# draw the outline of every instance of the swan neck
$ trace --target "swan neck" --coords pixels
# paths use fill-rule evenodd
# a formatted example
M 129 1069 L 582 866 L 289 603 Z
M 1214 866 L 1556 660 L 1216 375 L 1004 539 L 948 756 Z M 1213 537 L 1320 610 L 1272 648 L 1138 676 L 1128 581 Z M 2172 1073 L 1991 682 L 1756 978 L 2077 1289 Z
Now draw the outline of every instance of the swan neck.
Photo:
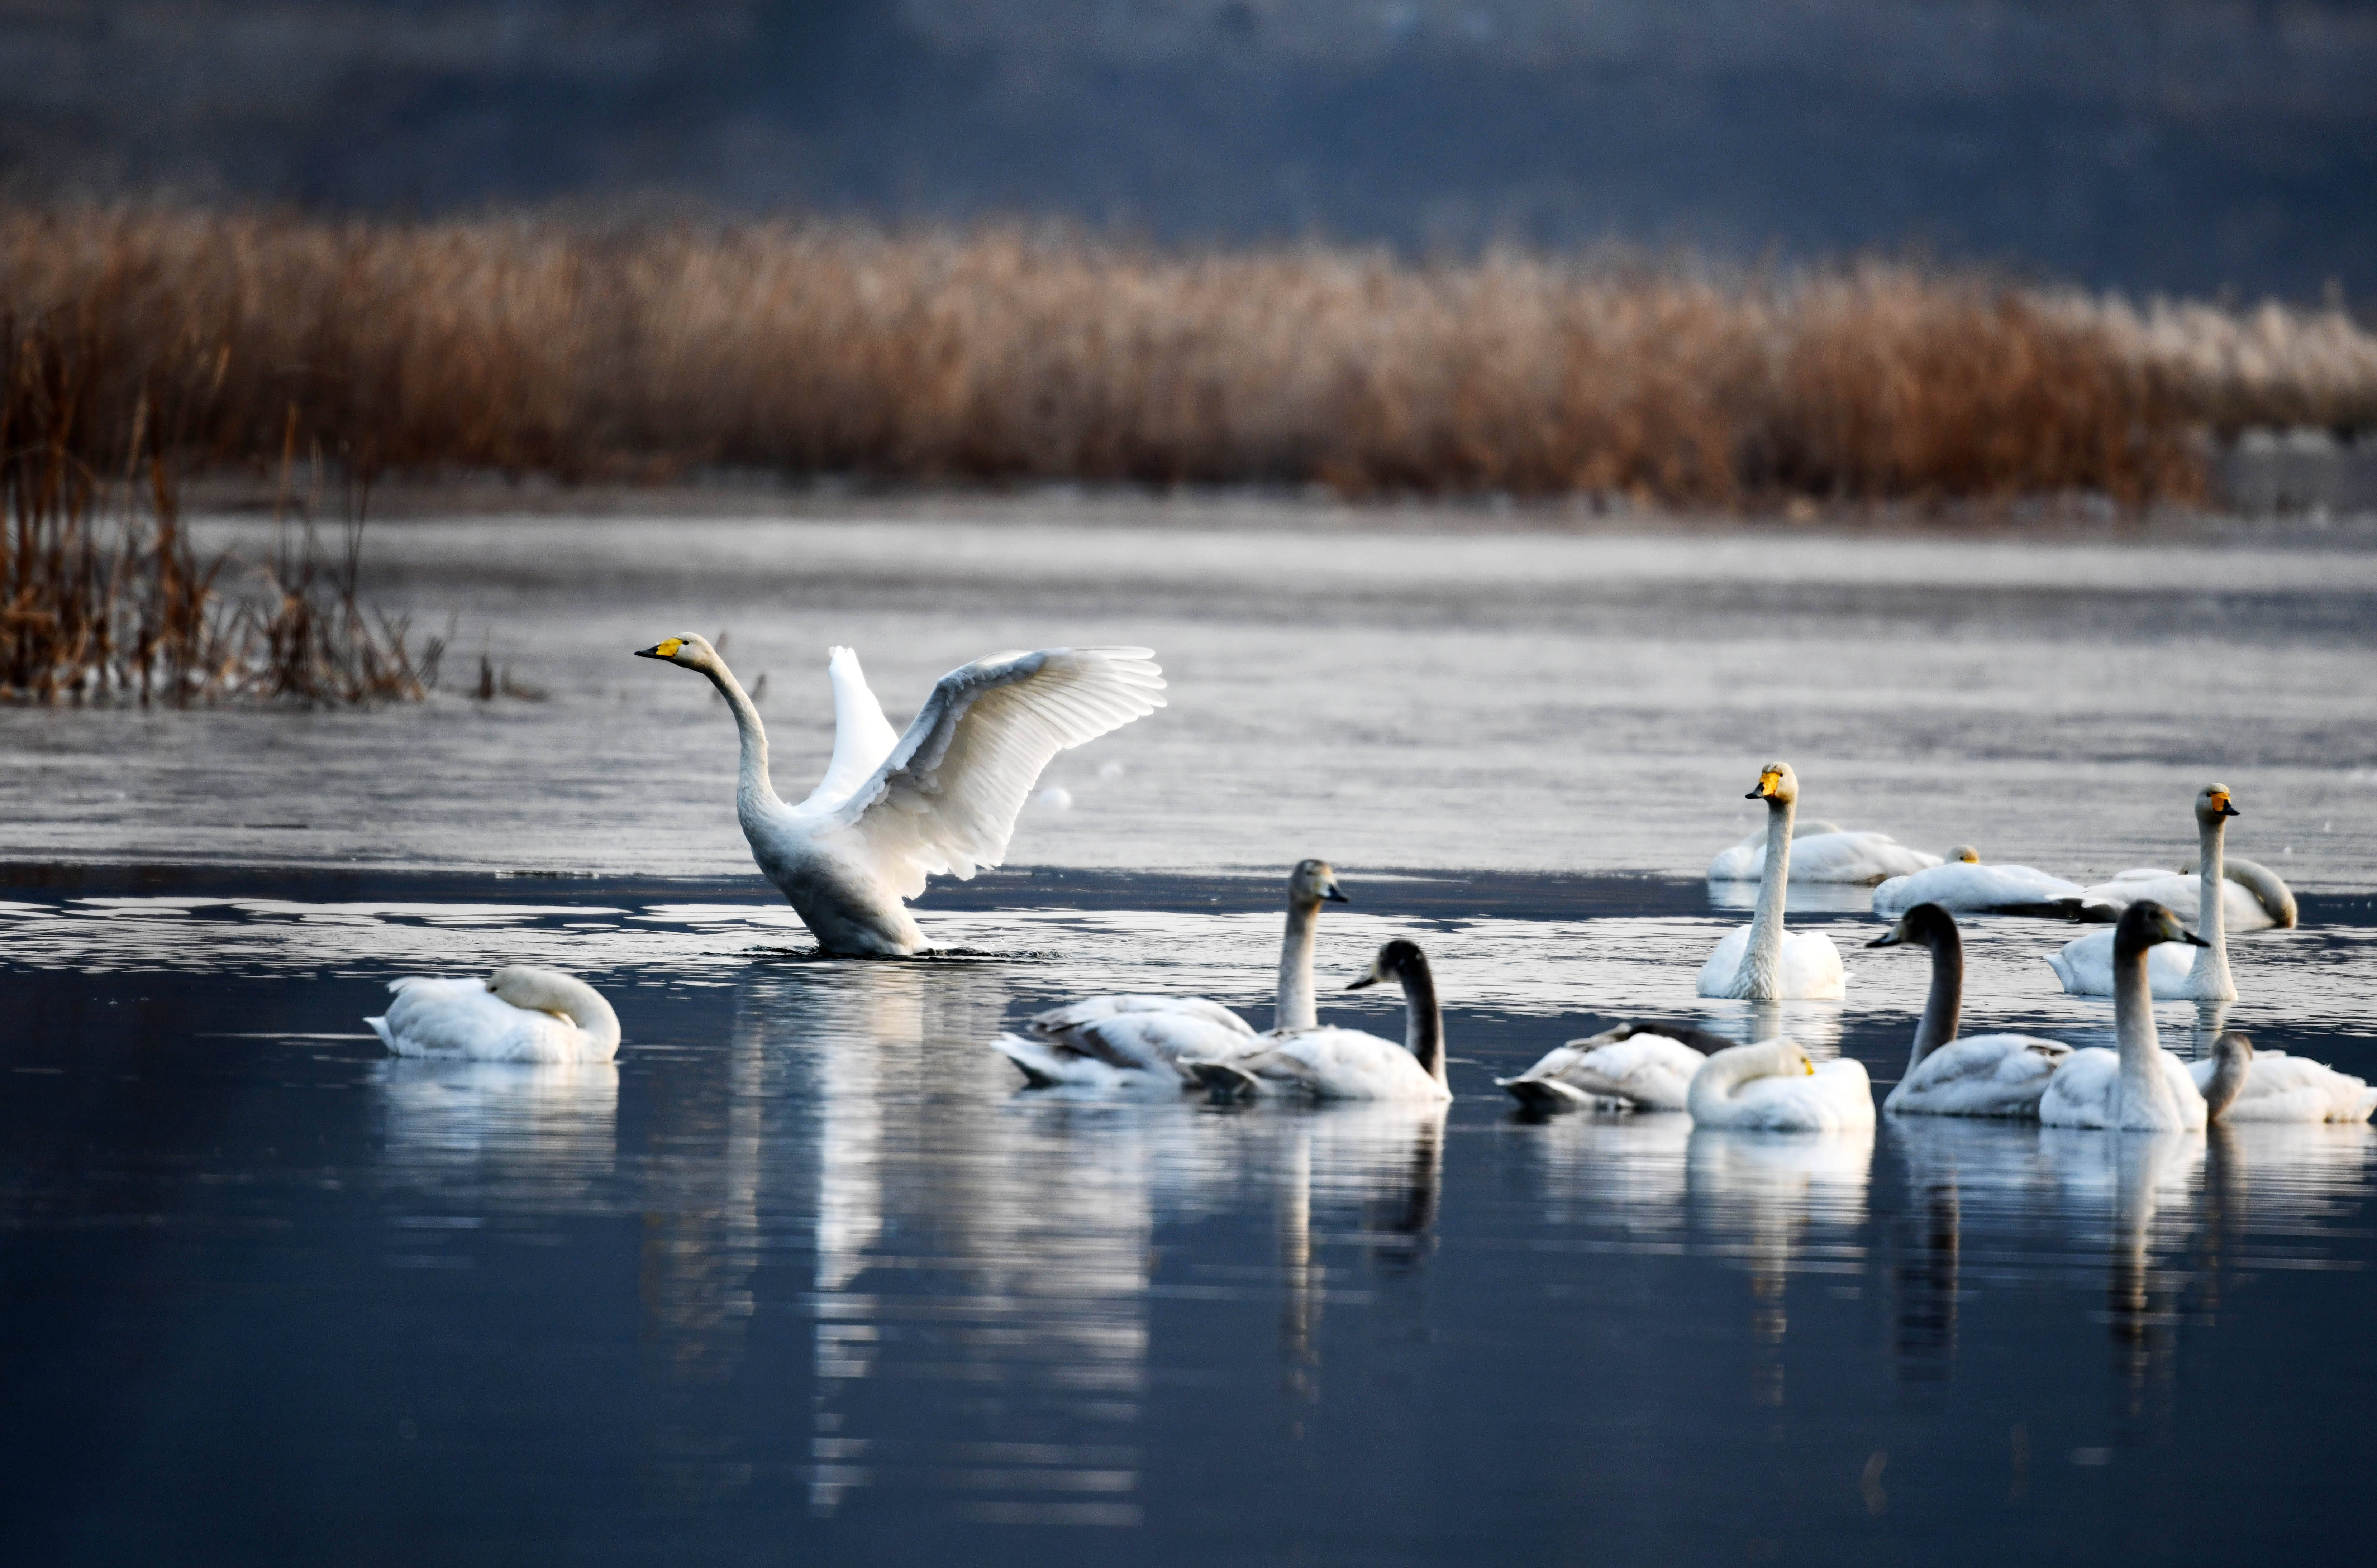
M 1778 1045 L 1773 1042 L 1752 1046 L 1737 1047 L 1713 1053 L 1690 1079 L 1687 1091 L 1688 1110 L 1698 1116 L 1703 1110 L 1732 1099 L 1737 1088 L 1750 1079 L 1774 1075 L 1777 1070 Z
M 738 784 L 738 806 L 747 810 L 755 806 L 778 806 L 782 803 L 771 786 L 768 739 L 756 707 L 731 671 L 721 661 L 703 671 L 724 697 L 736 722 L 740 744 Z
M 554 975 L 546 980 L 559 1004 L 557 1009 L 589 1035 L 604 1051 L 616 1049 L 622 1030 L 616 1016 L 609 1002 L 591 986 L 572 977 Z
M 2145 944 L 2132 948 L 2117 940 L 2113 959 L 2112 989 L 2115 1007 L 2116 1039 L 2123 1083 L 2133 1090 L 2160 1083 L 2159 1039 L 2154 1015 Z
M 1290 899 L 1278 972 L 1273 1026 L 1276 1030 L 1307 1030 L 1318 1028 L 1314 983 L 1314 956 L 1319 903 Z
M 1781 955 L 1795 802 L 1770 798 L 1766 845 L 1762 880 L 1744 959 L 1745 966 L 1770 971 Z
M 1931 978 L 1925 1008 L 1915 1036 L 1908 1068 L 1910 1073 L 1934 1051 L 1956 1039 L 1959 1029 L 1964 968 L 1960 936 L 1952 929 L 1936 935 L 1931 944 Z
M 1422 959 L 1406 967 L 1401 976 L 1406 1003 L 1406 1045 L 1425 1071 L 1440 1085 L 1449 1082 L 1443 1054 L 1443 1038 L 1440 1010 L 1431 971 Z
M 2200 887 L 2197 935 L 2209 945 L 2196 954 L 2192 970 L 2194 980 L 2189 989 L 2198 996 L 2232 994 L 2225 942 L 2225 819 L 2216 817 L 2199 824 L 2198 877 Z

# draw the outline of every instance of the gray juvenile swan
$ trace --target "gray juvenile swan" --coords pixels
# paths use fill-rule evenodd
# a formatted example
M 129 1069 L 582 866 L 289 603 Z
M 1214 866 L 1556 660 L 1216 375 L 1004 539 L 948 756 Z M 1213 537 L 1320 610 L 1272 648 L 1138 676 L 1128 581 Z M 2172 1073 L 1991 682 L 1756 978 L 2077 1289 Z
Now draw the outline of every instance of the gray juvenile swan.
M 1924 902 L 1908 910 L 1890 932 L 1869 944 L 1874 947 L 1911 944 L 1928 947 L 1931 957 L 1930 988 L 1914 1039 L 1907 1070 L 1884 1100 L 1885 1113 L 2033 1118 L 2054 1074 L 2072 1049 L 2061 1042 L 2007 1032 L 1958 1039 L 1964 969 L 1961 936 L 1953 918 L 1938 905 Z
M 1002 1034 L 994 1046 L 1015 1063 L 1032 1087 L 1111 1087 L 1147 1075 L 1158 1080 L 1195 1081 L 1182 1063 L 1190 1059 L 1223 1060 L 1261 1048 L 1264 1039 L 1233 1011 L 1207 998 L 1124 994 L 1093 997 L 1038 1014 L 1028 1021 L 1021 1034 Z M 1312 964 L 1317 920 L 1324 902 L 1350 903 L 1328 861 L 1308 858 L 1294 867 L 1288 879 L 1286 917 L 1278 971 L 1273 1035 L 1318 1027 Z
M 2223 1122 L 2366 1123 L 2377 1110 L 2377 1090 L 2361 1078 L 2279 1050 L 2257 1050 L 2244 1033 L 2226 1030 L 2216 1040 L 2212 1055 L 2187 1064 L 2206 1102 L 2209 1120 Z
M 1406 1040 L 1401 1044 L 1361 1031 L 1328 1027 L 1285 1031 L 1266 1037 L 1262 1050 L 1225 1061 L 1200 1061 L 1188 1064 L 1200 1082 L 1223 1094 L 1284 1092 L 1322 1099 L 1443 1101 L 1451 1099 L 1447 1082 L 1441 1015 L 1429 965 L 1415 944 L 1398 937 L 1380 946 L 1368 973 L 1348 985 L 1349 991 L 1389 981 L 1400 981 L 1406 1004 Z
M 2072 1051 L 2056 1072 L 2039 1103 L 2039 1119 L 2047 1124 L 2137 1132 L 2197 1131 L 2206 1124 L 2207 1103 L 2186 1063 L 2160 1048 L 2149 988 L 2145 956 L 2154 946 L 2171 943 L 2203 946 L 2202 939 L 2187 932 L 2170 910 L 2150 900 L 2139 900 L 2123 912 L 2112 933 L 2117 1051 L 2092 1048 Z
M 755 706 L 714 648 L 699 636 L 679 636 L 637 653 L 698 671 L 714 683 L 731 708 L 741 738 L 737 814 L 758 867 L 785 896 L 825 952 L 853 956 L 897 956 L 921 952 L 926 942 L 903 902 L 922 894 L 931 874 L 970 877 L 1004 859 L 1017 815 L 1037 777 L 1054 756 L 1165 706 L 1164 681 L 1149 649 L 1129 647 L 996 653 L 944 675 L 905 732 L 894 738 L 851 649 L 834 648 L 830 668 L 836 697 L 836 740 L 830 766 L 816 790 L 796 806 L 785 803 L 771 786 L 767 738 Z

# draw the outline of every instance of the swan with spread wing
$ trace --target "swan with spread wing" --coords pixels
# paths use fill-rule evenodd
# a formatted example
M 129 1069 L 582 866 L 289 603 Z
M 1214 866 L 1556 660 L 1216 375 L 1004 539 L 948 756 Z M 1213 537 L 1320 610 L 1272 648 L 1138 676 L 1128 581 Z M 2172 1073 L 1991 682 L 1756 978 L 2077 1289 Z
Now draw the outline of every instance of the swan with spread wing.
M 830 674 L 836 699 L 836 739 L 826 775 L 796 806 L 779 798 L 770 778 L 768 740 L 753 702 L 711 643 L 693 636 L 668 638 L 637 654 L 696 671 L 710 679 L 728 703 L 741 736 L 737 814 L 758 869 L 781 889 L 825 952 L 854 956 L 916 954 L 927 945 L 904 901 L 923 894 L 929 875 L 966 878 L 1001 862 L 1025 798 L 1051 758 L 1164 706 L 1165 683 L 1149 649 L 1130 647 L 1057 648 L 992 654 L 944 675 L 905 732 L 895 736 L 850 648 L 831 649 Z

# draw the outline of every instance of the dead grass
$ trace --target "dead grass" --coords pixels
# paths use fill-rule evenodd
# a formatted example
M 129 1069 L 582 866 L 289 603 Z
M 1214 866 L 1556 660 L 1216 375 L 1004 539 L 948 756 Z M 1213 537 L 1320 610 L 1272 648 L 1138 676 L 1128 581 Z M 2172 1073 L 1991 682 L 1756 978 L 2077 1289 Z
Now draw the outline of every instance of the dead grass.
M 147 422 L 192 463 L 270 469 L 293 439 L 319 445 L 356 476 L 472 470 L 637 481 L 715 464 L 892 480 L 1322 483 L 1352 496 L 1400 492 L 1619 494 L 1685 507 L 1762 505 L 1787 498 L 1919 503 L 2084 491 L 2133 505 L 2199 495 L 2205 479 L 2197 430 L 2312 405 L 2281 366 L 2259 384 L 2211 372 L 2168 343 L 2204 340 L 2204 322 L 2164 332 L 2122 303 L 2037 297 L 1982 279 L 1884 266 L 1721 279 L 1685 268 L 1506 255 L 1421 267 L 1344 248 L 1177 255 L 1012 229 L 900 235 L 818 223 L 607 229 L 538 219 L 406 224 L 145 209 L 0 212 L 0 307 L 77 336 L 93 366 L 73 452 L 93 466 L 121 459 L 80 437 Z

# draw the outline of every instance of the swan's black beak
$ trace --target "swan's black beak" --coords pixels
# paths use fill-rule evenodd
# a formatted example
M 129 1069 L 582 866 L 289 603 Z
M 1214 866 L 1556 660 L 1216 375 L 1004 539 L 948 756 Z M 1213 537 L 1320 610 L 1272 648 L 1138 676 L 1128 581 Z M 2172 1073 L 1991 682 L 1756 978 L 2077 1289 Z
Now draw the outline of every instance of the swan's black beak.
M 2224 817 L 2238 817 L 2242 814 L 2235 807 L 2232 802 L 2223 801 L 2218 814 Z
M 1869 948 L 1878 948 L 1899 944 L 1905 940 L 1898 928 L 1893 930 L 1867 944 Z
M 1321 897 L 1325 902 L 1350 903 L 1350 898 L 1332 882 L 1322 893 Z
M 2212 944 L 2193 932 L 2181 932 L 2181 937 L 2186 944 L 2200 947 L 2208 947 Z
M 1374 970 L 1373 971 L 1347 984 L 1344 989 L 1349 991 L 1367 988 L 1380 982 L 1385 978 Z
M 667 657 L 662 653 L 658 645 L 640 650 L 635 650 L 634 657 L 660 659 L 663 659 Z
M 1749 800 L 1756 800 L 1764 798 L 1764 791 L 1762 786 L 1746 792 L 1744 799 Z

